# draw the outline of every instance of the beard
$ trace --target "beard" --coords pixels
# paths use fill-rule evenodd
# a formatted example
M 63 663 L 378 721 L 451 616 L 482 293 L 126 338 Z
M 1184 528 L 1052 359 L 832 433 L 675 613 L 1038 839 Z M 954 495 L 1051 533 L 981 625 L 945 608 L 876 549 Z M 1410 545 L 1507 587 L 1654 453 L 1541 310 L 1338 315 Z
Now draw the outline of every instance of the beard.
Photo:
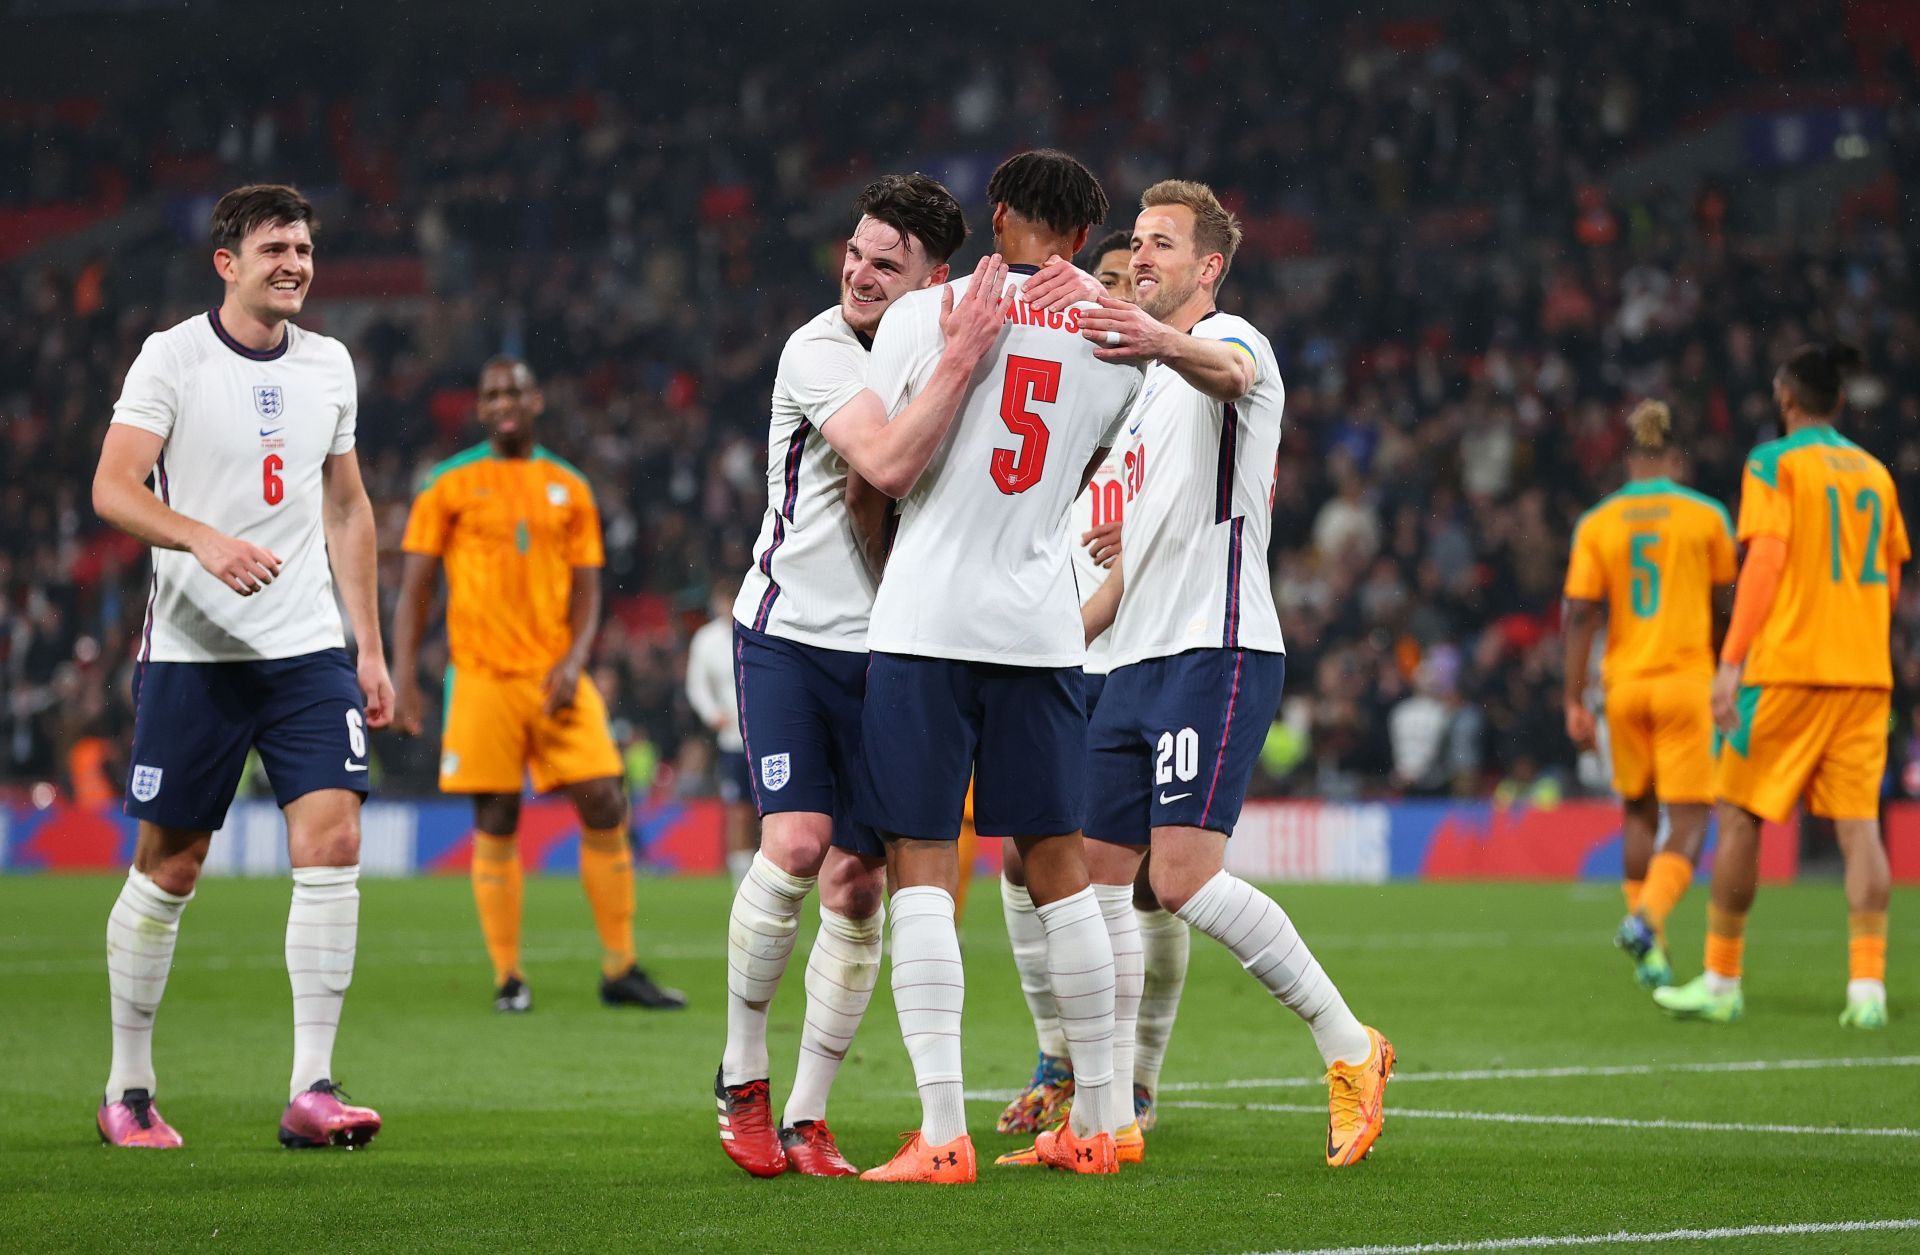
M 1157 319 L 1162 319 L 1185 304 L 1197 290 L 1197 281 L 1189 280 L 1184 283 L 1169 282 L 1165 277 L 1159 277 L 1150 295 L 1139 301 L 1140 308 L 1149 315 Z

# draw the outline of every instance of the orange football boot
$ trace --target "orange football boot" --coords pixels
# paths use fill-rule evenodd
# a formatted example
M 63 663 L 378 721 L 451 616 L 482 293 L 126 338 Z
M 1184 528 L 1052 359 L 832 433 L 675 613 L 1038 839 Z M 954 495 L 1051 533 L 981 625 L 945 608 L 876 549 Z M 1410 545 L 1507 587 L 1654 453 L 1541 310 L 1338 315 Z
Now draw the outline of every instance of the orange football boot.
M 1329 1067 L 1325 1078 L 1329 1086 L 1329 1127 L 1325 1158 L 1329 1166 L 1345 1167 L 1365 1159 L 1384 1128 L 1384 1093 L 1396 1059 L 1393 1044 L 1370 1026 L 1365 1029 L 1372 1047 L 1366 1060 L 1359 1064 L 1336 1062 Z
M 1135 1164 L 1143 1162 L 1145 1141 L 1141 1127 L 1136 1120 L 1117 1132 L 1114 1136 L 1117 1160 L 1121 1164 Z
M 1119 1163 L 1113 1135 L 1102 1132 L 1083 1139 L 1075 1136 L 1068 1122 L 1055 1129 L 1041 1133 L 1035 1140 L 1034 1149 L 1040 1162 L 1058 1170 L 1082 1174 L 1109 1175 L 1119 1173 Z
M 903 1144 L 890 1161 L 860 1174 L 860 1180 L 884 1182 L 914 1182 L 951 1185 L 973 1183 L 976 1179 L 976 1161 L 974 1148 L 969 1136 L 963 1135 L 938 1147 L 929 1147 L 921 1133 L 916 1130 L 902 1135 Z

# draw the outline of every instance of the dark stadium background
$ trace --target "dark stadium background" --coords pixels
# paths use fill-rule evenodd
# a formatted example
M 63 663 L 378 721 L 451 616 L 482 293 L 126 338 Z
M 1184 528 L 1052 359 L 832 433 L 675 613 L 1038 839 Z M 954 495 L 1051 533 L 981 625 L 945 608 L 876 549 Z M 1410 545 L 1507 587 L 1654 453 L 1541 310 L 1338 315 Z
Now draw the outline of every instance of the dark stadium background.
M 1290 652 L 1287 732 L 1273 738 L 1257 791 L 1333 798 L 1453 793 L 1539 800 L 1597 789 L 1561 731 L 1558 593 L 1572 521 L 1619 480 L 1625 408 L 1644 395 L 1671 401 L 1701 489 L 1731 502 L 1743 451 L 1778 432 L 1768 393 L 1773 364 L 1804 339 L 1846 335 L 1869 357 L 1842 426 L 1893 467 L 1906 501 L 1920 500 L 1920 346 L 1913 223 L 1920 151 L 1920 10 L 1888 0 L 1827 4 L 1403 3 L 1363 20 L 1314 4 L 1167 4 L 898 6 L 550 3 L 510 13 L 452 4 L 290 6 L 13 1 L 0 16 L 0 784 L 114 796 L 130 722 L 129 657 L 145 602 L 145 553 L 92 516 L 87 485 L 119 381 L 145 335 L 218 301 L 203 225 L 213 197 L 244 180 L 297 182 L 321 207 L 317 284 L 302 322 L 347 340 L 360 373 L 360 453 L 380 518 L 387 611 L 410 489 L 422 469 L 474 440 L 471 383 L 487 354 L 522 352 L 544 377 L 551 406 L 543 440 L 593 478 L 607 530 L 609 617 L 593 660 L 644 785 L 707 790 L 705 738 L 679 694 L 685 646 L 716 575 L 744 570 L 762 509 L 767 391 L 783 338 L 831 300 L 851 195 L 871 174 L 917 167 L 950 182 L 984 244 L 984 175 L 1010 150 L 1051 143 L 1083 157 L 1106 182 L 1120 227 L 1144 184 L 1171 174 L 1211 181 L 1249 228 L 1223 299 L 1273 338 L 1289 390 L 1271 563 Z M 1920 581 L 1910 580 L 1896 624 L 1892 792 L 1920 796 Z M 1390 731 L 1405 702 L 1439 703 L 1448 732 L 1441 756 L 1419 773 Z M 430 791 L 436 745 L 377 740 L 387 791 Z M 444 652 L 425 654 L 433 695 Z

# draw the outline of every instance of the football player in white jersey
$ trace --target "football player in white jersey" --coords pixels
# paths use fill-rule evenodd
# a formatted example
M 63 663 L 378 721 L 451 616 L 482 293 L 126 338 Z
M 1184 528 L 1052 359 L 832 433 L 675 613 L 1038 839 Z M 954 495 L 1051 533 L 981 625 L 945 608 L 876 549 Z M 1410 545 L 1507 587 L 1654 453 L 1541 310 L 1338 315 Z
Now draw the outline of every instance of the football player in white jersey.
M 279 1140 L 290 1147 L 363 1146 L 381 1127 L 375 1111 L 343 1103 L 330 1059 L 357 943 L 360 807 L 368 788 L 367 729 L 387 724 L 393 699 L 377 618 L 375 525 L 354 452 L 358 393 L 345 346 L 294 325 L 314 276 L 312 206 L 293 188 L 261 184 L 229 191 L 212 211 L 213 262 L 226 287 L 220 306 L 148 338 L 128 374 L 105 439 L 92 491 L 101 518 L 153 547 L 153 587 L 136 669 L 136 721 L 125 811 L 140 820 L 132 869 L 107 921 L 113 1060 L 97 1123 L 103 1140 L 119 1146 L 171 1148 L 182 1142 L 154 1108 L 153 1021 L 170 968 L 180 918 L 238 784 L 249 748 L 259 751 L 286 820 L 294 886 L 285 943 L 294 1006 L 294 1065 Z M 346 653 L 335 587 L 351 621 L 357 659 Z
M 1327 1069 L 1331 1094 L 1327 1163 L 1341 1167 L 1364 1159 L 1382 1129 L 1384 1089 L 1395 1059 L 1390 1042 L 1356 1018 L 1277 903 L 1224 869 L 1225 848 L 1283 687 L 1285 652 L 1268 574 L 1267 554 L 1284 393 L 1271 345 L 1248 321 L 1218 310 L 1215 299 L 1241 237 L 1238 224 L 1204 184 L 1169 179 L 1146 190 L 1134 229 L 1132 270 L 1138 306 L 1106 298 L 1081 321 L 1106 360 L 1150 362 L 1144 394 L 1128 420 L 1130 449 L 1144 468 L 1124 516 L 1124 558 L 1086 608 L 1088 637 L 1107 631 L 1112 671 L 1092 724 L 1088 860 L 1098 884 L 1131 887 L 1143 856 L 1151 847 L 1150 879 L 1159 901 L 1194 928 L 1222 942 L 1272 995 L 1307 1021 Z
M 867 485 L 913 481 L 948 429 L 964 382 L 1004 320 L 999 303 L 978 297 L 947 304 L 941 386 L 890 424 L 886 414 L 848 414 L 865 387 L 872 335 L 898 297 L 946 280 L 948 259 L 967 234 L 962 210 L 942 185 L 917 174 L 884 177 L 866 186 L 854 205 L 860 216 L 845 247 L 840 301 L 792 334 L 782 355 L 773 391 L 768 460 L 769 507 L 750 570 L 734 605 L 732 654 L 748 778 L 763 822 L 762 845 L 736 890 L 730 915 L 727 1039 L 715 1086 L 720 1140 L 728 1156 L 752 1175 L 849 1175 L 857 1170 L 839 1152 L 825 1119 L 828 1091 L 877 982 L 881 949 L 884 847 L 851 816 L 868 657 L 866 638 L 888 503 Z M 808 1004 L 794 1083 L 780 1126 L 772 1123 L 766 1026 L 769 1005 L 790 958 L 803 899 L 819 883 L 822 923 L 807 969 Z M 993 278 L 1005 271 L 991 256 L 978 272 Z
M 1144 1155 L 1143 1133 L 1151 1131 L 1155 1120 L 1154 1094 L 1184 984 L 1189 954 L 1188 926 L 1154 900 L 1144 862 L 1133 887 L 1131 910 L 1111 886 L 1096 885 L 1116 954 L 1115 1073 L 1122 1094 L 1130 1072 L 1136 1128 L 1121 1130 L 1117 1144 L 1122 1163 Z M 1040 1054 L 1032 1078 L 999 1115 L 997 1133 L 1036 1133 L 1057 1124 L 1072 1095 L 1072 1075 L 1047 973 L 1045 935 L 1028 892 L 1017 849 L 1009 845 L 1003 850 L 1002 908 L 1023 993 L 1035 1025 Z M 1100 587 L 1117 556 L 1125 503 L 1142 467 L 1128 456 L 1124 439 L 1109 455 L 1075 505 L 1072 527 L 1081 542 L 1074 550 L 1075 573 L 1083 599 Z M 1131 300 L 1131 229 L 1111 232 L 1086 252 L 1087 271 L 1116 299 Z M 1105 633 L 1089 642 L 1086 664 L 1088 714 L 1095 710 L 1108 673 Z M 1063 310 L 1080 288 L 1051 266 L 1026 289 L 1035 304 L 1053 308 L 1045 292 L 1058 289 Z
M 727 871 L 736 888 L 746 875 L 758 846 L 758 821 L 752 798 L 754 783 L 747 766 L 740 728 L 736 681 L 734 673 L 732 608 L 738 595 L 740 580 L 724 575 L 713 582 L 710 601 L 711 619 L 692 634 L 689 642 L 685 683 L 686 698 L 695 715 L 714 733 L 716 749 L 715 774 L 724 811 L 724 838 Z
M 1044 314 L 1022 299 L 1020 289 L 1050 256 L 1072 257 L 1107 211 L 1106 195 L 1087 168 L 1063 153 L 1042 149 L 1008 158 L 988 181 L 996 244 L 1014 273 L 991 293 L 1007 312 L 1007 325 L 967 385 L 960 416 L 923 475 L 877 486 L 903 499 L 893 549 L 874 605 L 862 751 L 867 770 L 858 812 L 887 838 L 893 913 L 893 989 L 922 1102 L 922 1122 L 890 1162 L 863 1175 L 872 1180 L 959 1183 L 975 1179 L 975 1158 L 963 1111 L 960 1036 L 963 985 L 952 898 L 959 874 L 955 843 L 970 775 L 977 831 L 1018 841 L 1030 890 L 1048 938 L 1052 984 L 1078 1086 L 1071 1125 L 1042 1134 L 1036 1151 L 1053 1166 L 1084 1172 L 1116 1172 L 1111 1075 L 1114 958 L 1081 854 L 1086 742 L 1082 664 L 1085 649 L 1067 525 L 1072 504 L 1107 454 L 1141 380 L 1137 368 L 1097 361 L 1078 331 L 1081 306 Z M 985 276 L 898 301 L 876 340 L 868 390 L 851 408 L 869 422 L 890 411 L 907 413 L 940 388 L 941 303 L 974 300 Z

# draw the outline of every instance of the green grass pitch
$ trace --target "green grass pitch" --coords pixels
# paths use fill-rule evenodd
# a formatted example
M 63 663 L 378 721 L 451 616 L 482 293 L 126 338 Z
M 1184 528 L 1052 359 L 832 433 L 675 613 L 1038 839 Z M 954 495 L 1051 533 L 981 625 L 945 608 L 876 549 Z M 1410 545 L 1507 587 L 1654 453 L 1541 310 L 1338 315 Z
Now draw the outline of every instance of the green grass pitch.
M 694 999 L 680 1015 L 604 1010 L 594 998 L 594 940 L 577 885 L 559 877 L 529 880 L 526 935 L 534 1014 L 497 1017 L 464 880 L 366 881 L 358 965 L 336 1057 L 338 1080 L 387 1119 L 378 1143 L 363 1153 L 283 1152 L 274 1139 L 290 1055 L 289 996 L 280 951 L 289 888 L 281 881 L 207 881 L 188 913 L 156 1043 L 162 1109 L 188 1141 L 180 1153 L 110 1152 L 90 1125 L 109 1059 L 102 936 L 115 878 L 0 878 L 0 1250 L 178 1248 L 1251 1251 L 1920 1218 L 1920 963 L 1895 938 L 1888 1031 L 1843 1031 L 1844 908 L 1837 883 L 1763 889 L 1750 929 L 1747 1019 L 1730 1027 L 1670 1023 L 1654 1010 L 1609 942 L 1619 898 L 1607 885 L 1283 887 L 1276 891 L 1359 1014 L 1394 1038 L 1401 1056 L 1386 1133 L 1369 1162 L 1341 1172 L 1323 1166 L 1324 1095 L 1308 1033 L 1200 936 L 1166 1073 L 1162 1121 L 1144 1164 L 1111 1181 L 985 1167 L 1012 1139 L 994 1136 L 992 1096 L 969 1103 L 983 1177 L 973 1188 L 887 1187 L 810 1179 L 748 1180 L 718 1149 L 710 1087 L 722 1040 L 726 886 L 718 881 L 642 881 L 638 895 L 643 962 Z M 977 883 L 962 932 L 969 968 L 966 1063 L 971 1090 L 1001 1091 L 1025 1079 L 1034 1051 L 990 881 Z M 845 1151 L 863 1167 L 886 1157 L 918 1114 L 885 978 L 834 1095 L 832 1121 Z M 1913 1250 L 1920 1230 L 1663 1242 L 1660 1250 Z M 773 1013 L 776 1109 L 791 1071 L 802 1003 L 805 935 Z M 1696 886 L 1675 917 L 1673 953 L 1682 978 L 1698 970 L 1704 892 Z M 1564 1074 L 1473 1079 L 1433 1073 L 1563 1068 Z M 1920 892 L 1896 894 L 1894 919 L 1912 919 Z M 1798 1067 L 1721 1068 L 1721 1064 L 1820 1060 Z

